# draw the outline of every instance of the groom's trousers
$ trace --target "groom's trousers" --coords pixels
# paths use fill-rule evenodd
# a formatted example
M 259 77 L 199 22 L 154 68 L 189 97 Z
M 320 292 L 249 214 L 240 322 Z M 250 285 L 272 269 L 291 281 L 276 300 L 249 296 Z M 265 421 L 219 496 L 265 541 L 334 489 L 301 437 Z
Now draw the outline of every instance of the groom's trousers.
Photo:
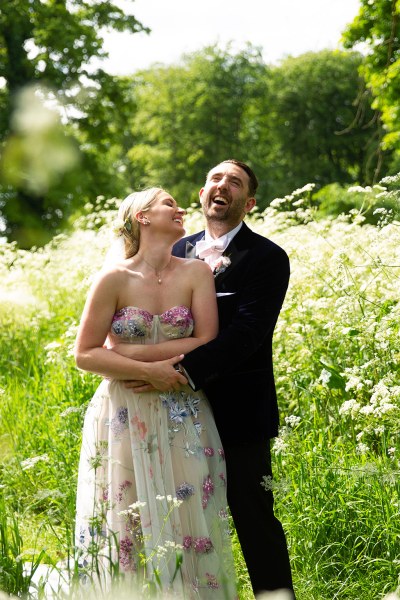
M 293 590 L 291 571 L 285 535 L 280 521 L 275 517 L 273 509 L 274 500 L 272 491 L 264 488 L 261 484 L 265 475 L 272 477 L 270 442 L 256 442 L 234 443 L 223 443 L 226 458 L 227 474 L 227 490 L 228 502 L 243 553 L 253 589 L 255 594 L 265 591 L 275 590 L 283 588 Z

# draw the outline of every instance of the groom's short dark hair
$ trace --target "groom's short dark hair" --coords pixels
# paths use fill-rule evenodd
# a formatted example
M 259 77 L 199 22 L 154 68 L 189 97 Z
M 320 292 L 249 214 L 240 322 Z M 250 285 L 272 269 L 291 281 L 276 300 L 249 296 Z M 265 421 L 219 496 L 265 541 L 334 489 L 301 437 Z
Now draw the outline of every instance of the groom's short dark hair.
M 258 187 L 258 181 L 256 176 L 253 170 L 245 163 L 239 160 L 235 159 L 228 159 L 221 162 L 224 163 L 232 163 L 236 165 L 246 172 L 249 177 L 249 193 L 252 198 L 254 196 Z

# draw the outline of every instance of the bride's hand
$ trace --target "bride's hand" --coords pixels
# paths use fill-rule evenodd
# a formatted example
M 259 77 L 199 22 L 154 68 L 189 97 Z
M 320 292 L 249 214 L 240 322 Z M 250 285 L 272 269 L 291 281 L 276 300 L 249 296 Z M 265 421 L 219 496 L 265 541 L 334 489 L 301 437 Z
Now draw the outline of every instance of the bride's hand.
M 124 387 L 128 389 L 132 389 L 133 392 L 141 392 L 139 393 L 146 392 L 155 391 L 155 388 L 150 384 L 145 381 L 141 380 L 124 380 L 123 383 Z

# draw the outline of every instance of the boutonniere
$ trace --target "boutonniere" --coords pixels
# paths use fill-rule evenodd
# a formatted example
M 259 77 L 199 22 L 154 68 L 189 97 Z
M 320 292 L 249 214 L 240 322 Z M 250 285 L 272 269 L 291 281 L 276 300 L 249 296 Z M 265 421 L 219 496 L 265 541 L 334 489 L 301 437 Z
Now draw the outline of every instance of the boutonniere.
M 221 256 L 213 263 L 212 268 L 214 276 L 215 277 L 226 270 L 232 262 L 228 256 Z

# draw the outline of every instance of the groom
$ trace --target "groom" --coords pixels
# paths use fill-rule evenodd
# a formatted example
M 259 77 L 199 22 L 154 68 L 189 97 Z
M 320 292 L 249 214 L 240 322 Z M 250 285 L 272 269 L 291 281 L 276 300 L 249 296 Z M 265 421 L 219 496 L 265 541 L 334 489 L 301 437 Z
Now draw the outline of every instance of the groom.
M 203 389 L 211 404 L 224 449 L 226 459 L 228 502 L 250 577 L 254 593 L 283 588 L 293 590 L 290 565 L 284 532 L 273 511 L 273 495 L 260 484 L 265 476 L 272 476 L 271 466 L 270 439 L 278 435 L 278 408 L 273 375 L 272 344 L 273 331 L 286 293 L 289 277 L 289 260 L 284 250 L 270 240 L 251 231 L 242 220 L 256 204 L 255 195 L 258 184 L 256 176 L 247 164 L 232 159 L 224 161 L 211 169 L 200 192 L 200 197 L 206 221 L 206 230 L 182 239 L 174 245 L 173 253 L 177 256 L 204 259 L 214 271 L 218 303 L 220 331 L 217 338 L 185 355 L 179 366 L 194 389 Z

